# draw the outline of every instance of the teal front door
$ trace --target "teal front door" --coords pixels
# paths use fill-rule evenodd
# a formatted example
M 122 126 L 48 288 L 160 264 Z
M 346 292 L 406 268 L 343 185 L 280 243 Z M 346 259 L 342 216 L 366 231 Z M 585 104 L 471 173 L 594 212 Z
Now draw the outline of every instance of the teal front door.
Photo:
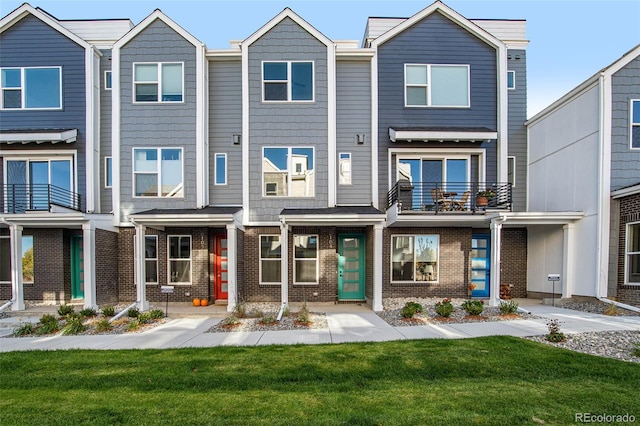
M 365 300 L 365 238 L 363 234 L 340 234 L 338 237 L 338 300 Z
M 472 297 L 489 297 L 490 293 L 490 235 L 482 234 L 472 235 L 471 266 L 471 283 L 473 287 L 472 293 Z
M 84 298 L 84 281 L 83 258 L 83 241 L 82 236 L 71 236 L 71 242 L 71 299 L 80 299 Z

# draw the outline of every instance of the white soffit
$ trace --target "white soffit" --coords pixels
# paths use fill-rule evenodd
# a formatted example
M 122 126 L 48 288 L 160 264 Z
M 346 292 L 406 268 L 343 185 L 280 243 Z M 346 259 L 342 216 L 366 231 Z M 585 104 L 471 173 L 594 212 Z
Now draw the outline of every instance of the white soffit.
M 59 142 L 70 143 L 75 142 L 77 138 L 77 129 L 71 129 L 67 130 L 26 130 L 22 132 L 5 132 L 0 134 L 0 143 L 13 144 L 19 143 L 23 144 L 32 143 L 39 143 L 49 142 L 54 144 Z

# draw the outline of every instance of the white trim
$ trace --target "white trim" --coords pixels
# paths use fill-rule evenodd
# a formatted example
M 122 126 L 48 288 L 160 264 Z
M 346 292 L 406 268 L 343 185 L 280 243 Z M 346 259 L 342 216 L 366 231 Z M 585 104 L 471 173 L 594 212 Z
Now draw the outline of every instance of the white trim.
M 611 195 L 613 199 L 617 199 L 636 194 L 640 193 L 640 184 L 637 184 L 632 186 L 620 189 L 617 190 L 612 192 Z
M 227 299 L 227 312 L 233 312 L 237 304 L 237 261 L 238 257 L 237 248 L 237 227 L 233 224 L 228 224 L 226 227 L 227 251 Z
M 110 156 L 105 156 L 104 159 L 104 188 L 112 188 L 113 184 L 113 158 Z M 107 160 L 111 160 L 111 185 L 108 185 L 108 173 L 109 169 L 108 165 L 109 161 Z
M 59 131 L 54 130 L 50 131 L 43 131 L 31 132 L 27 130 L 23 133 L 0 133 L 0 143 L 5 143 L 9 144 L 16 143 L 20 143 L 24 144 L 32 142 L 40 143 L 43 142 L 49 142 L 53 143 L 60 142 L 71 143 L 77 141 L 77 129 L 69 129 L 71 130 Z M 15 151 L 6 151 L 9 153 Z
M 159 243 L 158 235 L 148 235 L 144 234 L 145 246 L 145 250 L 143 254 L 142 259 L 144 263 L 145 269 L 145 285 L 155 285 L 159 284 L 159 246 L 158 241 Z M 156 281 L 148 281 L 146 274 L 146 264 L 147 260 L 154 261 L 156 262 Z M 156 240 L 155 241 L 156 258 L 146 258 L 146 242 L 147 238 Z
M 289 8 L 287 7 L 277 15 L 241 43 L 242 49 L 247 48 L 267 33 L 273 28 L 286 18 L 290 18 L 297 24 L 326 46 L 331 46 L 333 42 L 298 15 Z
M 113 76 L 113 71 L 111 70 L 105 70 L 104 73 L 104 90 L 106 90 L 111 91 L 113 87 L 113 81 L 111 81 L 111 87 L 108 87 L 107 84 L 108 81 L 107 76 L 108 74 L 111 75 L 111 80 Z
M 277 285 L 282 285 L 282 280 L 275 282 L 263 282 L 262 267 L 262 261 L 265 260 L 276 261 L 280 261 L 282 269 L 282 238 L 281 234 L 258 234 L 258 246 L 259 254 L 258 252 L 259 270 L 258 284 L 262 286 Z M 262 237 L 278 237 L 280 242 L 280 246 L 281 252 L 280 258 L 262 258 Z M 282 279 L 282 273 L 280 277 Z
M 414 284 L 440 284 L 440 234 L 412 234 L 390 233 L 390 247 L 389 252 L 390 270 L 389 282 L 393 284 L 411 283 Z M 416 266 L 416 237 L 435 237 L 437 241 L 437 256 L 436 263 L 435 280 L 427 281 L 423 281 L 417 280 L 415 268 Z M 412 270 L 413 280 L 393 280 L 393 254 L 394 248 L 393 241 L 395 237 L 412 237 L 413 241 L 412 245 L 413 249 L 413 253 Z
M 182 104 L 186 103 L 186 95 L 185 72 L 184 74 L 185 65 L 184 61 L 177 61 L 175 62 L 172 61 L 168 62 L 132 62 L 132 104 Z M 181 65 L 181 78 L 182 94 L 181 92 L 182 99 L 179 101 L 166 101 L 162 100 L 163 92 L 163 65 L 176 65 Z M 155 101 L 138 101 L 136 98 L 136 84 L 156 84 L 158 89 L 157 93 L 158 99 Z M 136 65 L 156 65 L 157 71 L 157 79 L 155 82 L 147 81 L 136 82 Z
M 132 179 L 132 192 L 131 197 L 134 199 L 185 199 L 186 195 L 185 180 L 185 173 L 184 166 L 185 162 L 184 153 L 184 148 L 176 146 L 172 147 L 167 146 L 163 147 L 156 146 L 150 147 L 140 146 L 132 147 L 131 167 Z M 180 150 L 181 170 L 181 184 L 182 196 L 162 195 L 162 150 Z M 152 196 L 136 195 L 136 174 L 157 174 L 158 191 L 156 196 Z M 135 150 L 156 150 L 157 156 L 157 167 L 155 172 L 147 171 L 142 171 L 136 172 L 135 165 Z
M 505 182 L 508 174 L 507 166 L 508 146 L 508 128 L 509 124 L 508 115 L 508 100 L 507 77 L 507 49 L 503 42 L 497 45 L 496 59 L 497 61 L 497 94 L 498 124 L 497 155 L 497 182 Z
M 167 282 L 170 285 L 193 285 L 193 240 L 192 235 L 188 234 L 171 234 L 167 236 Z M 171 254 L 170 243 L 172 237 L 178 237 L 178 243 L 179 245 L 182 238 L 188 237 L 190 245 L 189 246 L 190 256 L 188 260 L 189 262 L 189 282 L 175 282 L 171 280 L 171 261 L 185 261 L 188 259 L 182 258 L 171 258 Z
M 203 45 L 202 43 L 160 10 L 157 9 L 149 15 L 121 38 L 113 45 L 113 49 L 119 49 L 125 45 L 143 31 L 147 27 L 157 19 L 160 20 L 184 38 L 190 43 L 197 47 Z
M 612 87 L 612 77 L 602 74 L 599 80 L 600 98 L 599 148 L 598 157 L 597 217 L 596 232 L 596 256 L 594 264 L 595 269 L 594 274 L 596 288 L 592 290 L 597 296 L 606 297 L 608 292 L 609 250 L 610 224 L 611 165 Z
M 86 174 L 85 178 L 86 192 L 86 205 L 84 208 L 87 212 L 92 213 L 100 210 L 100 175 L 99 171 L 100 137 L 100 69 L 99 56 L 91 49 L 85 49 L 85 84 L 86 106 L 85 110 L 86 116 L 85 160 Z
M 404 63 L 404 83 L 403 87 L 404 91 L 404 108 L 471 108 L 471 88 L 470 65 L 466 64 L 434 64 L 412 63 Z M 432 67 L 447 67 L 466 68 L 467 72 L 467 90 L 466 105 L 433 105 L 432 98 L 432 89 L 433 85 L 432 78 Z M 426 67 L 426 76 L 427 82 L 424 84 L 417 84 L 413 83 L 408 87 L 424 87 L 426 91 L 426 105 L 411 105 L 407 103 L 407 89 L 408 85 L 407 80 L 407 66 L 412 67 Z
M 320 241 L 318 234 L 293 234 L 293 285 L 319 285 L 319 259 L 320 249 L 319 245 Z M 306 237 L 310 238 L 315 237 L 316 239 L 316 248 L 315 250 L 316 254 L 315 258 L 300 258 L 296 257 L 296 249 L 295 251 L 296 243 L 296 237 Z M 311 259 L 315 260 L 316 271 L 315 272 L 315 281 L 300 281 L 300 282 L 296 280 L 296 270 L 297 272 L 296 262 L 299 260 L 306 261 L 310 261 Z
M 640 110 L 640 99 L 630 99 L 629 102 L 629 146 L 630 150 L 640 150 L 640 146 L 637 147 L 633 147 L 633 129 L 635 126 L 640 134 L 640 121 L 636 123 L 633 120 L 634 102 L 638 102 L 638 109 Z
M 120 48 L 116 43 L 112 50 L 112 70 L 116 72 L 112 72 L 112 105 L 111 118 L 112 122 L 111 131 L 111 149 L 113 173 L 112 174 L 112 202 L 113 222 L 114 226 L 120 226 L 121 207 L 120 202 L 121 197 L 120 192 L 120 146 L 121 138 L 120 129 L 121 119 L 120 114 L 121 108 L 120 103 L 121 99 L 120 92 Z
M 241 149 L 242 147 L 242 204 L 244 208 L 243 213 L 243 222 L 246 226 L 250 221 L 250 196 L 249 192 L 250 182 L 250 169 L 251 167 L 249 154 L 250 136 L 250 121 L 249 70 L 249 55 L 248 57 L 249 46 L 242 45 L 242 58 L 241 62 L 242 76 L 242 142 Z
M 228 170 L 227 153 L 214 153 L 214 186 L 224 186 L 228 185 Z M 218 182 L 218 158 L 220 157 L 224 159 L 224 182 Z
M 372 206 L 379 209 L 379 167 L 380 169 L 378 148 L 379 144 L 378 121 L 378 64 L 377 45 L 374 49 L 374 56 L 371 62 L 371 143 L 372 147 L 371 152 Z M 390 167 L 388 163 L 386 167 Z M 390 190 L 391 186 L 388 187 Z
M 507 89 L 510 90 L 516 90 L 516 71 L 512 70 L 507 70 Z M 513 82 L 513 86 L 509 86 L 509 76 L 510 74 L 513 75 L 512 82 Z
M 632 255 L 640 255 L 640 251 L 636 252 L 629 252 L 630 230 L 631 226 L 640 225 L 640 220 L 639 221 L 626 223 L 625 228 L 624 265 L 624 285 L 635 286 L 640 286 L 640 281 L 636 282 L 630 282 L 628 263 L 629 257 Z
M 204 44 L 200 44 L 196 49 L 196 158 L 196 197 L 197 207 L 202 208 L 209 204 L 209 119 L 208 121 L 209 105 L 208 62 L 205 58 L 205 48 Z M 186 94 L 186 80 L 184 90 Z
M 383 261 L 377 261 L 377 259 L 383 259 L 383 232 L 384 228 L 383 224 L 374 224 L 373 241 L 373 275 L 373 292 L 372 309 L 375 311 L 383 311 L 383 282 L 382 278 L 383 274 Z
M 328 114 L 328 157 L 327 162 L 328 176 L 327 180 L 328 190 L 327 194 L 328 198 L 328 207 L 335 207 L 337 203 L 337 177 L 336 173 L 337 169 L 337 160 L 335 155 L 337 148 L 337 96 L 336 92 L 337 88 L 336 75 L 336 47 L 334 43 L 330 43 L 327 48 L 327 92 Z
M 389 135 L 391 142 L 402 141 L 427 141 L 431 140 L 438 141 L 479 141 L 494 140 L 498 138 L 498 132 L 493 132 L 489 131 L 485 132 L 481 131 L 438 131 L 416 130 L 397 130 L 391 127 L 389 129 Z
M 83 254 L 83 278 L 84 286 L 83 290 L 84 308 L 90 308 L 95 309 L 98 307 L 97 302 L 96 279 L 96 229 L 93 221 L 90 221 L 82 224 L 83 236 L 82 234 Z
M 278 60 L 263 60 L 261 63 L 261 84 L 262 96 L 261 101 L 264 103 L 315 103 L 315 96 L 316 92 L 315 81 L 315 61 L 309 60 L 294 60 L 290 61 Z M 293 99 L 292 64 L 297 64 L 300 63 L 305 64 L 310 63 L 312 67 L 311 72 L 311 76 L 312 94 L 311 99 Z M 287 63 L 287 80 L 265 80 L 264 73 L 264 65 L 267 63 Z M 265 99 L 265 84 L 269 83 L 276 83 L 281 84 L 286 83 L 287 87 L 287 100 L 271 100 Z
M 62 70 L 62 66 L 53 65 L 51 66 L 36 66 L 14 67 L 0 67 L 0 73 L 4 70 L 20 70 L 20 88 L 3 88 L 0 79 L 0 92 L 3 96 L 0 96 L 0 110 L 5 112 L 18 111 L 59 111 L 64 109 L 63 100 L 63 87 L 62 83 L 63 77 Z M 55 107 L 41 107 L 31 108 L 26 106 L 27 91 L 26 80 L 26 70 L 32 70 L 35 69 L 58 69 L 58 76 L 59 106 Z M 20 108 L 4 108 L 4 91 L 6 90 L 11 91 L 20 90 L 21 98 L 21 103 Z M 89 65 L 85 66 L 85 93 L 88 98 L 88 92 L 87 88 L 91 87 L 91 82 Z M 85 62 L 90 52 L 90 50 L 85 50 Z

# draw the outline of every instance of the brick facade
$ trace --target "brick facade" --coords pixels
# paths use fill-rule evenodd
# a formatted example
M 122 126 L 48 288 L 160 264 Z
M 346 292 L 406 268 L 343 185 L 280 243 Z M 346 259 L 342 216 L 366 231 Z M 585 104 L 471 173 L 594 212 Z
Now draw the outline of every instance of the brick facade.
M 630 196 L 619 199 L 619 220 L 618 258 L 617 273 L 618 282 L 617 291 L 617 300 L 621 302 L 640 307 L 640 285 L 625 285 L 626 248 L 625 245 L 627 224 L 640 222 L 640 194 L 635 194 Z
M 527 228 L 502 228 L 502 235 L 501 260 L 501 285 L 511 285 L 511 298 L 527 298 Z
M 118 233 L 99 229 L 96 229 L 95 233 L 96 255 L 95 273 L 96 281 L 96 301 L 99 306 L 110 304 L 114 304 L 119 301 L 118 292 L 118 261 L 117 263 L 119 249 L 118 244 Z

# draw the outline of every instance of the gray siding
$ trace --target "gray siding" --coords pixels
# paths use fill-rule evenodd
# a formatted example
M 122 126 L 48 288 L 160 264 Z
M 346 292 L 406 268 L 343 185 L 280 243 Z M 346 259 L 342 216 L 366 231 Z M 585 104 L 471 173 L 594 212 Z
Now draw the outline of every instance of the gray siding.
M 103 55 L 100 59 L 100 155 L 99 174 L 100 190 L 100 213 L 108 213 L 113 210 L 112 201 L 112 188 L 105 188 L 106 181 L 105 178 L 105 157 L 111 157 L 112 145 L 111 132 L 112 118 L 112 90 L 105 90 L 105 71 L 111 71 L 111 50 L 101 50 Z
M 122 48 L 120 70 L 121 84 L 120 88 L 121 104 L 120 155 L 121 161 L 119 173 L 120 183 L 121 210 L 123 214 L 155 208 L 175 208 L 177 202 L 180 208 L 196 208 L 196 51 L 194 46 L 160 20 L 156 20 Z M 182 147 L 183 151 L 184 198 L 133 198 L 132 152 L 134 147 Z M 133 104 L 132 87 L 133 62 L 184 62 L 184 103 Z
M 526 50 L 508 50 L 508 56 L 512 59 L 508 59 L 508 70 L 515 71 L 515 84 L 516 86 L 514 90 L 508 90 L 508 156 L 515 156 L 516 165 L 516 180 L 513 190 L 513 211 L 524 211 L 526 208 L 526 173 L 528 161 L 527 158 L 527 134 L 525 125 L 527 110 L 526 104 L 527 100 Z
M 286 18 L 249 47 L 249 76 L 250 164 L 251 175 L 249 191 L 251 221 L 277 221 L 280 211 L 284 208 L 297 208 L 326 207 L 328 203 L 328 124 L 327 47 L 289 18 Z M 263 197 L 261 172 L 262 168 L 262 150 L 263 146 L 300 147 L 314 147 L 315 197 L 303 198 L 289 198 Z M 262 102 L 262 61 L 314 60 L 315 91 L 315 102 L 271 103 Z
M 209 61 L 209 142 L 210 158 L 209 183 L 210 205 L 242 205 L 242 144 L 234 145 L 232 141 L 232 134 L 242 134 L 242 76 L 240 59 L 231 61 Z M 214 185 L 215 179 L 215 153 L 227 153 L 227 186 Z
M 371 196 L 371 98 L 371 62 L 339 61 L 337 65 L 337 155 L 342 152 L 351 152 L 352 168 L 352 185 L 337 185 L 337 204 L 342 205 L 356 204 L 365 205 L 370 205 L 372 201 Z M 355 134 L 365 134 L 365 143 L 359 146 L 355 143 Z M 339 171 L 339 157 L 335 157 L 338 165 Z M 340 177 L 336 176 L 337 183 Z
M 65 129 L 74 128 L 78 130 L 77 142 L 69 144 L 25 144 L 5 145 L 2 149 L 7 151 L 16 150 L 33 150 L 34 154 L 40 150 L 77 150 L 76 174 L 78 187 L 75 191 L 82 195 L 83 207 L 86 202 L 86 163 L 85 158 L 86 120 L 85 49 L 34 17 L 30 15 L 0 34 L 0 67 L 51 66 L 62 66 L 62 89 L 63 93 L 61 110 L 38 111 L 32 110 L 0 111 L 0 129 L 32 129 L 36 128 Z
M 378 66 L 379 118 L 378 122 L 379 140 L 379 194 L 380 206 L 386 206 L 388 175 L 387 152 L 390 147 L 430 148 L 432 143 L 391 143 L 388 134 L 388 127 L 485 127 L 495 131 L 497 127 L 497 99 L 496 50 L 440 14 L 436 12 L 385 43 L 378 48 Z M 471 108 L 404 108 L 404 67 L 405 63 L 430 64 L 470 64 L 470 78 Z M 491 182 L 496 180 L 496 142 L 482 144 L 462 143 L 455 144 L 437 143 L 435 149 L 452 148 L 460 149 L 481 147 L 487 150 L 486 180 Z
M 612 80 L 612 105 L 611 178 L 611 191 L 640 183 L 640 150 L 630 150 L 630 99 L 640 99 L 640 56 L 614 74 Z

